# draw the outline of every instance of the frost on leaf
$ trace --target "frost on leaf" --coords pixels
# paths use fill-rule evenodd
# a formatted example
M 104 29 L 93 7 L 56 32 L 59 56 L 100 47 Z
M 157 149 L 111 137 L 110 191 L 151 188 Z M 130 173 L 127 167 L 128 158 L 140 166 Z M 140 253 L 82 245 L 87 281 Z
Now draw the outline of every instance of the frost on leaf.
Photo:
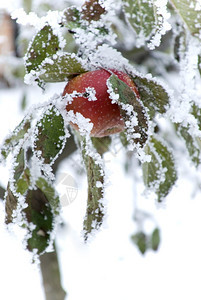
M 30 173 L 28 168 L 26 167 L 25 162 L 25 152 L 23 148 L 21 148 L 18 155 L 17 155 L 15 164 L 13 177 L 14 181 L 14 184 L 16 192 L 21 194 L 22 195 L 26 193 L 29 187 L 30 181 Z
M 156 46 L 160 45 L 161 34 L 163 34 L 170 28 L 166 22 L 167 17 L 166 6 L 166 2 L 161 4 L 159 1 L 151 0 L 123 0 L 124 6 L 125 14 L 130 24 L 135 31 L 136 32 L 137 46 L 141 46 L 145 44 L 145 42 L 154 42 L 150 46 L 152 50 Z
M 169 2 L 171 2 L 176 9 L 176 10 L 186 25 L 191 34 L 201 40 L 201 5 L 199 1 L 195 0 L 181 0 L 183 1 L 177 0 L 172 0 Z
M 36 152 L 38 157 L 44 159 L 44 163 L 48 164 L 52 164 L 54 162 L 58 155 L 63 149 L 65 142 L 65 136 L 64 121 L 62 116 L 54 106 L 50 106 L 46 112 L 43 116 L 43 118 L 37 123 L 35 133 L 36 137 L 35 138 L 34 149 Z
M 110 43 L 114 43 L 114 36 L 111 29 L 110 20 L 108 23 L 108 17 L 106 13 L 105 7 L 105 3 L 95 0 L 91 0 L 85 2 L 83 6 L 79 10 L 75 7 L 70 7 L 64 11 L 64 24 L 73 34 L 76 44 L 79 45 L 79 49 L 83 57 L 88 58 L 91 51 L 95 52 L 98 46 L 104 44 L 108 42 Z
M 53 229 L 54 225 L 54 215 L 49 200 L 44 192 L 41 189 L 37 188 L 33 190 L 29 190 L 26 196 L 26 200 L 27 206 L 24 210 L 26 217 L 27 224 L 24 225 L 28 228 L 27 243 L 27 248 L 31 251 L 37 249 L 38 254 L 43 253 L 49 245 L 51 237 L 51 233 Z
M 104 196 L 104 177 L 105 177 L 102 164 L 102 160 L 99 154 L 93 148 L 91 143 L 88 139 L 84 136 L 81 144 L 82 150 L 82 154 L 87 174 L 88 184 L 88 192 L 87 209 L 85 218 L 84 223 L 84 238 L 86 241 L 95 228 L 95 230 L 99 229 L 103 222 L 105 212 L 103 200 Z
M 163 114 L 166 112 L 169 106 L 169 96 L 167 92 L 163 86 L 151 79 L 149 79 L 145 77 L 141 77 L 136 75 L 132 75 L 131 77 L 136 85 L 138 89 L 140 96 L 140 98 L 144 106 L 148 109 L 148 113 L 151 120 L 155 117 L 156 113 Z
M 41 70 L 41 72 L 39 72 L 39 78 L 46 82 L 60 82 L 67 81 L 67 79 L 70 79 L 75 76 L 85 72 L 87 71 L 83 64 L 82 60 L 79 58 L 74 54 L 67 53 L 63 53 L 61 54 L 55 54 L 51 57 L 49 59 L 45 59 L 40 66 Z
M 197 168 L 200 165 L 201 161 L 201 138 L 197 138 L 197 139 L 189 133 L 189 127 L 185 127 L 181 125 L 177 125 L 177 131 L 182 137 L 185 141 L 188 152 L 191 159 Z M 200 142 L 200 146 L 199 144 Z
M 181 125 L 183 124 L 175 124 L 177 132 L 182 136 L 182 137 L 185 141 L 188 152 L 191 159 L 197 168 L 201 163 L 201 108 L 200 108 L 194 104 L 192 107 L 192 112 L 191 112 L 197 122 L 197 130 L 193 130 L 189 124 L 186 126 Z
M 145 148 L 146 154 L 151 156 L 151 162 L 144 162 L 142 166 L 144 183 L 146 187 L 152 190 L 156 193 L 158 198 L 158 202 L 161 202 L 168 194 L 175 183 L 177 177 L 174 160 L 172 154 L 165 144 L 154 136 L 150 138 L 149 143 L 146 144 Z
M 12 223 L 13 221 L 13 212 L 16 210 L 18 201 L 17 200 L 17 199 L 13 194 L 10 188 L 9 184 L 8 183 L 7 190 L 6 201 L 5 206 L 6 216 L 5 220 L 6 224 Z
M 98 21 L 100 19 L 101 15 L 105 13 L 106 11 L 104 7 L 100 4 L 100 1 L 96 0 L 87 0 L 82 7 L 82 12 L 81 10 L 82 17 L 83 19 L 89 21 L 87 22 L 94 21 Z
M 31 124 L 30 125 L 30 120 L 27 120 L 26 118 L 18 125 L 10 136 L 6 138 L 2 146 L 1 147 L 1 154 L 3 158 L 7 158 L 8 154 L 14 149 L 19 142 L 20 140 L 24 139 L 25 134 L 27 133 L 30 128 Z
M 30 251 L 35 251 L 39 254 L 43 253 L 52 242 L 52 235 L 54 230 L 56 217 L 59 212 L 59 199 L 54 190 L 51 182 L 41 175 L 36 181 L 34 187 L 31 184 L 30 172 L 27 168 L 23 169 L 24 165 L 22 155 L 23 151 L 19 153 L 19 154 L 16 160 L 17 166 L 14 171 L 14 181 L 8 184 L 6 199 L 6 223 L 16 223 L 27 230 L 26 232 L 25 239 L 27 247 Z
M 59 44 L 59 40 L 58 36 L 53 33 L 53 30 L 50 25 L 46 25 L 37 33 L 30 45 L 26 54 L 25 59 L 25 63 L 26 71 L 34 76 L 35 74 L 37 80 L 37 71 L 40 71 L 40 66 L 43 60 L 57 53 L 57 51 L 61 49 Z
M 121 115 L 125 123 L 126 131 L 130 143 L 132 139 L 135 144 L 140 144 L 140 147 L 144 145 L 148 137 L 148 121 L 144 106 L 143 106 L 138 98 L 132 89 L 125 83 L 116 76 L 115 75 L 111 75 L 108 81 L 110 96 L 112 100 L 119 104 Z
M 36 253 L 35 248 L 38 254 L 43 253 L 52 241 L 52 235 L 54 231 L 56 218 L 59 212 L 59 199 L 52 186 L 52 180 L 53 178 L 49 164 L 53 163 L 64 146 L 66 135 L 64 128 L 64 122 L 63 118 L 55 107 L 51 104 L 44 110 L 44 116 L 36 124 L 31 122 L 34 112 L 32 111 L 20 124 L 15 130 L 16 136 L 11 135 L 6 141 L 9 148 L 13 155 L 12 162 L 13 169 L 11 171 L 5 200 L 6 216 L 6 224 L 14 223 L 26 229 L 26 234 L 25 238 L 28 249 Z M 33 145 L 33 136 L 35 139 Z

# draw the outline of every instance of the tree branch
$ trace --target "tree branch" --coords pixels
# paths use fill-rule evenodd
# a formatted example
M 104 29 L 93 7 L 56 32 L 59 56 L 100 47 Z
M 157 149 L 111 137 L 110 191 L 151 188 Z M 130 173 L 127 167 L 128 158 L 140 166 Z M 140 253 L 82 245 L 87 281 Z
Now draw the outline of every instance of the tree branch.
M 46 300 L 64 300 L 66 295 L 66 293 L 62 287 L 61 285 L 60 278 L 60 272 L 58 259 L 57 254 L 56 247 L 54 246 L 55 251 L 54 252 L 46 253 L 40 256 L 40 263 L 43 281 L 43 285 L 45 290 Z

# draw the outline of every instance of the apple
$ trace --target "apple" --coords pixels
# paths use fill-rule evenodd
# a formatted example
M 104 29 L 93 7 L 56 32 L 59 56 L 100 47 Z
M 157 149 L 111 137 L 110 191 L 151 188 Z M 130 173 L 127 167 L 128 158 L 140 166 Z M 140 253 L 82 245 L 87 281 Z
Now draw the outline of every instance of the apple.
M 125 129 L 125 125 L 120 113 L 120 109 L 118 104 L 110 102 L 112 101 L 109 96 L 108 89 L 106 82 L 111 75 L 114 74 L 121 80 L 129 86 L 138 97 L 139 94 L 136 86 L 129 76 L 125 73 L 121 71 L 111 69 L 109 70 L 103 69 L 99 69 L 94 71 L 90 71 L 77 76 L 70 80 L 65 87 L 63 92 L 63 96 L 73 93 L 75 91 L 79 93 L 84 93 L 80 96 L 73 96 L 73 101 L 65 106 L 67 111 L 73 110 L 74 113 L 78 112 L 82 114 L 85 118 L 89 118 L 93 124 L 93 127 L 91 131 L 90 135 L 94 137 L 102 137 L 121 132 Z M 92 100 L 87 98 L 87 93 L 86 88 L 92 88 L 95 90 L 95 94 L 96 100 Z M 72 123 L 71 125 L 78 131 L 78 126 Z

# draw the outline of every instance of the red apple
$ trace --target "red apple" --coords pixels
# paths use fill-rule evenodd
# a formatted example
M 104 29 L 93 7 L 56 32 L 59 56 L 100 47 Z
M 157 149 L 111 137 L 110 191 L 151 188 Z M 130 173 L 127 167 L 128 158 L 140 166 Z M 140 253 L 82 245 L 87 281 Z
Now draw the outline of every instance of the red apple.
M 79 93 L 86 93 L 86 88 L 94 88 L 96 92 L 95 97 L 96 95 L 97 100 L 93 100 L 89 101 L 87 97 L 83 96 L 77 96 L 73 97 L 73 101 L 66 106 L 67 111 L 73 110 L 75 114 L 77 112 L 82 114 L 85 118 L 89 118 L 93 124 L 93 127 L 90 135 L 94 137 L 102 137 L 107 136 L 111 134 L 118 133 L 124 130 L 124 122 L 121 116 L 119 106 L 115 103 L 111 103 L 111 99 L 109 97 L 108 88 L 106 82 L 113 72 L 114 74 L 131 88 L 135 94 L 139 96 L 137 88 L 134 83 L 128 75 L 124 72 L 111 69 L 111 70 L 101 69 L 97 70 L 84 73 L 75 77 L 67 83 L 64 90 L 63 95 L 70 94 L 74 91 L 76 91 Z M 78 130 L 78 126 L 75 124 L 71 124 L 74 128 Z

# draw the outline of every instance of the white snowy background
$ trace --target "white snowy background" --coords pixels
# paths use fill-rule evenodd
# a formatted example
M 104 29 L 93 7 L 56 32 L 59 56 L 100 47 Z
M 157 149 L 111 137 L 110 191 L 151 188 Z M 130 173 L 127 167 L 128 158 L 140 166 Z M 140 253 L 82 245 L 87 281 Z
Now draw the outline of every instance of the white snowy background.
M 179 179 L 163 205 L 157 206 L 152 196 L 144 198 L 140 172 L 137 168 L 128 174 L 123 169 L 124 157 L 123 149 L 106 155 L 106 169 L 110 180 L 106 191 L 107 207 L 107 218 L 102 228 L 97 234 L 86 246 L 83 242 L 81 232 L 86 203 L 87 193 L 86 177 L 77 174 L 73 167 L 76 160 L 66 160 L 61 166 L 60 171 L 70 174 L 78 184 L 78 194 L 73 203 L 62 208 L 62 219 L 65 227 L 59 227 L 56 240 L 62 277 L 62 284 L 68 295 L 68 300 L 78 300 L 82 299 L 93 300 L 119 300 L 172 299 L 186 299 L 201 300 L 200 280 L 201 274 L 201 217 L 201 192 L 197 193 L 197 187 L 200 183 L 199 176 L 185 156 L 177 159 L 179 174 Z M 15 227 L 10 233 L 4 225 L 5 214 L 3 201 L 0 202 L 0 299 L 11 300 L 15 299 L 26 300 L 45 299 L 40 272 L 38 264 L 31 264 L 32 257 L 30 253 L 23 248 L 21 230 Z M 136 226 L 133 220 L 135 205 L 141 209 L 153 215 L 157 224 L 161 230 L 161 243 L 158 252 L 147 251 L 143 257 L 132 242 L 130 236 L 136 231 Z M 14 129 L 24 115 L 20 108 L 20 103 L 24 92 L 21 87 L 16 87 L 9 89 L 0 88 L 0 140 L 2 141 L 8 133 Z M 63 89 L 65 84 L 55 84 L 44 96 L 38 87 L 27 87 L 28 105 L 38 102 L 43 102 L 54 92 L 60 93 Z M 4 187 L 8 179 L 9 165 L 0 168 L 0 182 Z M 147 222 L 147 232 L 152 228 L 152 223 Z M 15 6 L 14 2 L 10 1 L 7 5 Z

